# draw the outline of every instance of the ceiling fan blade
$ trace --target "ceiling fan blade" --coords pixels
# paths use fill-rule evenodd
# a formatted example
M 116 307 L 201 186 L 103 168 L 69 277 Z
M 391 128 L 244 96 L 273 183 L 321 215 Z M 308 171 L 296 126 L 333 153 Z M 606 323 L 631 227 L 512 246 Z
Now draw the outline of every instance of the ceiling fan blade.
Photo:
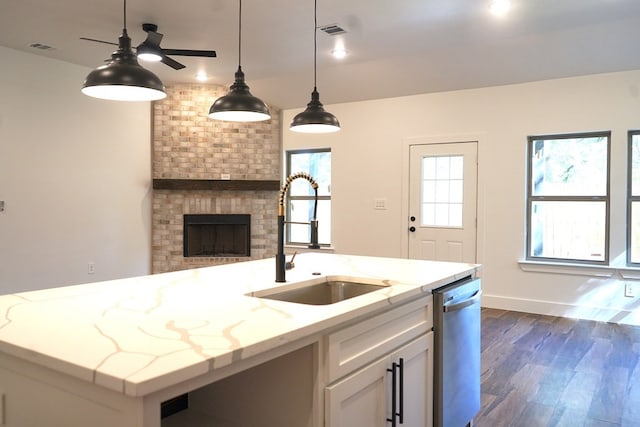
M 182 64 L 165 55 L 163 55 L 161 61 L 163 64 L 167 65 L 176 70 L 182 69 L 186 66 Z
M 163 49 L 162 50 L 165 55 L 183 56 L 206 57 L 216 57 L 216 51 L 212 50 L 202 50 L 180 49 Z
M 163 34 L 157 32 L 151 31 L 150 30 L 147 34 L 147 38 L 145 42 L 157 47 L 160 48 L 160 43 L 163 37 Z
M 118 46 L 118 43 L 111 42 L 102 40 L 84 37 L 80 37 L 81 40 L 92 41 L 90 42 L 95 42 L 112 45 L 117 46 Z

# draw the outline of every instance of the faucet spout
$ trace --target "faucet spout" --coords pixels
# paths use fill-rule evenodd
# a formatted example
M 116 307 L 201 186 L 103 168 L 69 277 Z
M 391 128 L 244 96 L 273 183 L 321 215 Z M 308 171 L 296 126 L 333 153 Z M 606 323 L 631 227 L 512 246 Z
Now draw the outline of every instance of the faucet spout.
M 278 216 L 278 238 L 276 260 L 276 282 L 286 282 L 285 272 L 286 270 L 286 263 L 284 251 L 284 246 L 285 212 L 284 201 L 286 194 L 291 182 L 299 178 L 306 179 L 314 190 L 314 204 L 313 217 L 310 222 L 311 230 L 311 236 L 309 248 L 319 249 L 318 238 L 317 204 L 318 200 L 318 185 L 314 178 L 305 172 L 298 172 L 287 177 L 279 193 Z

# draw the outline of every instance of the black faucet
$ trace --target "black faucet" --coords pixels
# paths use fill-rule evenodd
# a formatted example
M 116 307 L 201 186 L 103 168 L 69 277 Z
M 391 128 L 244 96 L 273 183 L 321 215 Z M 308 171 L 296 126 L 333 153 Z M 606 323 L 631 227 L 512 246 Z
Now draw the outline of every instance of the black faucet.
M 313 217 L 310 222 L 311 232 L 309 248 L 314 249 L 320 248 L 318 241 L 318 228 L 317 213 L 318 191 L 318 185 L 314 178 L 305 172 L 298 172 L 287 177 L 284 184 L 281 189 L 279 194 L 278 217 L 278 239 L 276 259 L 276 282 L 286 282 L 285 273 L 287 268 L 284 251 L 285 208 L 284 205 L 284 199 L 291 182 L 299 178 L 307 179 L 314 190 L 314 204 Z M 290 262 L 288 268 L 293 268 L 293 262 Z

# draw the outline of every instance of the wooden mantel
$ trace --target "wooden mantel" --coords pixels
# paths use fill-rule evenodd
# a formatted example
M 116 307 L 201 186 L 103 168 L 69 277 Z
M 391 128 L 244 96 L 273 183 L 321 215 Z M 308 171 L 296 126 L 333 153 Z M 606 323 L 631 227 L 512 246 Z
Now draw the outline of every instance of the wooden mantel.
M 220 191 L 224 190 L 231 191 L 280 191 L 280 181 L 274 180 L 213 180 L 191 179 L 153 179 L 153 189 L 162 190 L 216 190 Z

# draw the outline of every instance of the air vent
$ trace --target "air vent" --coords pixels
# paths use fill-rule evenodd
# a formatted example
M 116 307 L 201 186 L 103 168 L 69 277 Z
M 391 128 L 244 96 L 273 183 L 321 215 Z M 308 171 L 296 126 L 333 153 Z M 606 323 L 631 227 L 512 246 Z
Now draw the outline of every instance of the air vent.
M 39 43 L 33 43 L 28 46 L 31 48 L 32 48 L 40 50 L 55 50 L 55 48 L 51 46 L 45 44 Z
M 347 33 L 345 32 L 347 31 L 337 24 L 329 24 L 331 25 L 327 25 L 320 27 L 320 30 L 330 35 L 337 35 Z

